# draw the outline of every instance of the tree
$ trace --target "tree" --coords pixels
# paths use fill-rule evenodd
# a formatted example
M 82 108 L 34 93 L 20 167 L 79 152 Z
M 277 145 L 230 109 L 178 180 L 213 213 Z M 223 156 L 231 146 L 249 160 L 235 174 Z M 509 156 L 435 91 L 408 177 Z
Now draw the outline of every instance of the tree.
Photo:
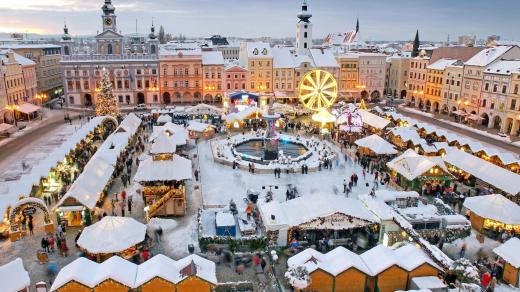
M 299 266 L 295 267 L 289 267 L 285 275 L 286 280 L 288 281 L 290 285 L 299 290 L 302 290 L 308 287 L 311 283 L 311 279 L 309 274 L 308 271 L 305 266 Z
M 416 31 L 415 40 L 414 38 L 412 53 L 412 57 L 417 57 L 419 54 L 419 45 L 420 47 L 419 35 L 418 30 Z
M 105 70 L 103 70 L 103 74 L 101 82 L 100 94 L 97 98 L 96 103 L 96 116 L 107 116 L 119 117 L 120 113 L 118 102 L 114 95 L 111 81 L 108 72 Z
M 164 27 L 161 24 L 159 31 L 158 38 L 160 43 L 162 44 L 166 43 Z

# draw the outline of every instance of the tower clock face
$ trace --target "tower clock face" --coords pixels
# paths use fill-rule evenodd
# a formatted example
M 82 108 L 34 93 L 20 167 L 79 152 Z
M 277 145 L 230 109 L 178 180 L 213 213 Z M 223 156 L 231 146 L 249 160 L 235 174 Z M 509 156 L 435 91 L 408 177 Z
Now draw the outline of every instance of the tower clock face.
M 112 24 L 112 19 L 111 18 L 107 18 L 105 19 L 105 23 L 107 26 L 111 26 Z

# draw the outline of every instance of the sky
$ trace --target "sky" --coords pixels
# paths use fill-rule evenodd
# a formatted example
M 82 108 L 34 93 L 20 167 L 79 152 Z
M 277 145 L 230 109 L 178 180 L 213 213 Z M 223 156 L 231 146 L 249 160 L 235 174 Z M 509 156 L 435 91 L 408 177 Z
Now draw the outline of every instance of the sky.
M 517 17 L 520 6 L 520 0 L 322 0 L 308 0 L 309 8 L 312 13 L 313 38 L 324 38 L 328 33 L 349 31 L 354 28 L 356 17 L 359 17 L 361 37 L 365 40 L 412 40 L 417 28 L 420 32 L 421 40 L 445 41 L 450 34 L 451 40 L 456 40 L 459 35 L 474 34 L 481 39 L 495 33 L 508 40 L 520 40 Z M 174 35 L 182 34 L 191 37 L 204 37 L 216 34 L 240 37 L 291 37 L 295 35 L 296 14 L 301 8 L 301 0 L 112 0 L 116 9 L 118 29 L 125 33 L 134 33 L 137 19 L 139 33 L 148 33 L 153 19 L 157 27 L 162 24 L 166 31 Z M 104 0 L 0 0 L 0 32 L 16 32 L 46 34 L 61 34 L 65 19 L 72 35 L 92 35 L 101 30 L 101 8 Z

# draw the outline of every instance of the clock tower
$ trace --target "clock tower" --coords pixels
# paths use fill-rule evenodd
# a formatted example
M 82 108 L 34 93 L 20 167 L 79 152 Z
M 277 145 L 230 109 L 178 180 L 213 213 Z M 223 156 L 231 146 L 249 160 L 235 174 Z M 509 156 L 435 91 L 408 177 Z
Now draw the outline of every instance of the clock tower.
M 103 16 L 102 14 L 103 27 L 103 31 L 112 30 L 110 31 L 117 32 L 116 23 L 115 7 L 112 5 L 111 0 L 105 0 L 103 7 L 102 5 Z

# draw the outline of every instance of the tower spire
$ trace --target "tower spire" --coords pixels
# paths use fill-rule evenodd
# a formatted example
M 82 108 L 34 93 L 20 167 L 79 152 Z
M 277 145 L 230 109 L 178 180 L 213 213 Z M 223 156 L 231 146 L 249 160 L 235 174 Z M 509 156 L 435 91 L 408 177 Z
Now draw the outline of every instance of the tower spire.
M 420 44 L 419 35 L 418 29 L 417 29 L 415 37 L 413 44 L 412 55 L 412 57 L 417 57 L 419 54 L 419 48 Z
M 303 0 L 301 12 L 297 14 L 297 19 L 298 17 L 299 21 L 306 22 L 310 22 L 310 17 L 311 19 L 312 15 L 308 10 L 308 7 L 307 0 Z
M 357 18 L 356 23 L 356 33 L 360 32 L 359 31 L 359 18 Z

